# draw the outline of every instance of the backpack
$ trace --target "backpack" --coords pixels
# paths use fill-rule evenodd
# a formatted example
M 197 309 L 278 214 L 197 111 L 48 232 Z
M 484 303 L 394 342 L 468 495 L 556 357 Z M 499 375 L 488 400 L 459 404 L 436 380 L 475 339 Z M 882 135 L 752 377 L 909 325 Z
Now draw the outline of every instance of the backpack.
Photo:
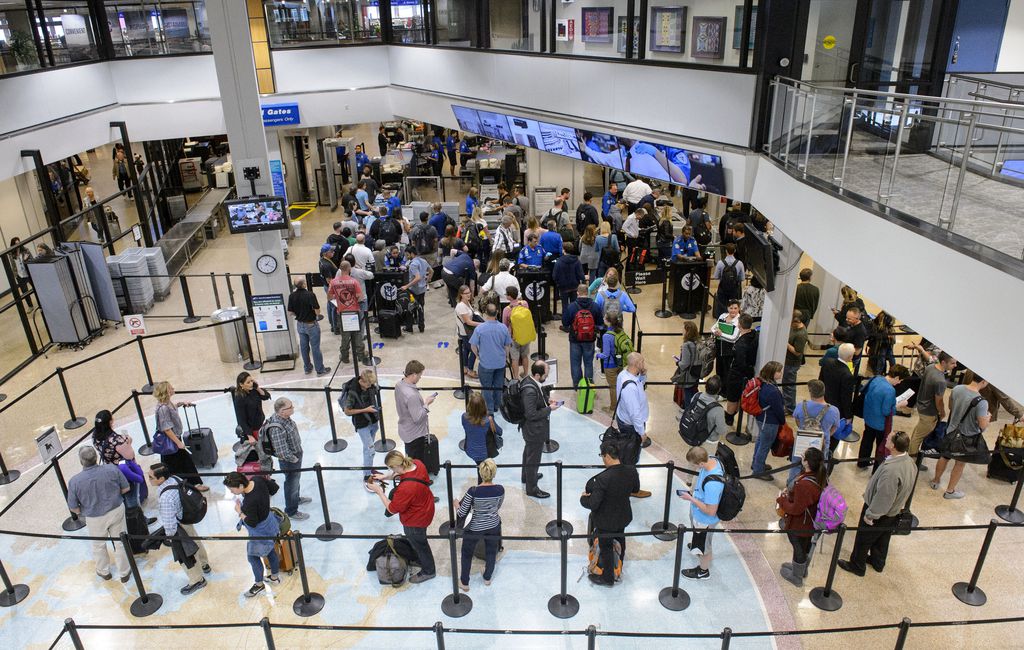
M 610 241 L 601 249 L 600 260 L 602 264 L 609 268 L 618 267 L 620 264 L 620 251 L 616 250 L 613 250 Z
M 762 383 L 758 376 L 747 381 L 745 385 L 741 396 L 740 405 L 743 412 L 755 417 L 761 414 L 763 410 L 759 400 L 759 395 Z
M 801 402 L 802 420 L 802 425 L 798 426 L 797 433 L 809 434 L 819 436 L 824 442 L 824 432 L 822 427 L 822 423 L 830 408 L 827 404 L 819 411 L 818 415 L 810 418 L 806 402 Z
M 745 501 L 745 489 L 738 477 L 727 474 L 723 476 L 715 475 L 707 475 L 702 484 L 702 489 L 706 488 L 707 483 L 711 481 L 723 483 L 723 491 L 718 506 L 716 516 L 722 521 L 729 521 L 735 518 L 742 509 Z
M 465 240 L 471 254 L 474 254 L 480 251 L 484 245 L 484 240 L 482 236 L 483 227 L 480 223 L 472 222 L 468 224 L 465 234 Z
M 738 465 L 733 450 L 726 444 L 719 442 L 714 455 L 722 465 L 725 474 L 734 477 L 739 478 L 740 474 Z
M 821 493 L 818 501 L 817 510 L 813 523 L 815 529 L 833 533 L 844 521 L 847 510 L 847 505 L 843 496 L 835 486 L 829 484 Z
M 389 535 L 385 539 L 388 548 L 380 555 L 375 559 L 375 569 L 379 583 L 383 585 L 389 585 L 396 587 L 404 583 L 408 572 L 408 565 L 405 559 L 398 554 L 394 546 L 394 536 Z
M 503 418 L 508 422 L 512 424 L 521 424 L 525 418 L 525 411 L 523 401 L 523 390 L 521 381 L 513 380 L 506 383 L 502 391 L 502 397 L 500 407 L 500 411 Z
M 207 512 L 207 502 L 202 493 L 195 489 L 195 486 L 178 477 L 178 484 L 161 489 L 161 494 L 169 490 L 177 490 L 181 508 L 181 515 L 177 517 L 179 522 L 183 524 L 196 524 L 203 520 Z
M 672 241 L 674 238 L 673 226 L 671 220 L 661 220 L 658 225 L 658 231 L 657 238 L 663 241 Z
M 713 373 L 716 359 L 716 343 L 713 336 L 709 335 L 701 339 L 696 345 L 696 356 L 697 362 L 691 366 L 690 371 L 694 378 L 699 379 L 709 376 Z M 694 370 L 698 370 L 699 374 L 694 374 Z
M 724 291 L 724 295 L 738 295 L 739 289 L 739 276 L 737 268 L 739 261 L 734 259 L 732 263 L 723 261 L 723 268 L 719 282 L 718 289 L 720 293 Z
M 606 288 L 602 292 L 604 297 L 603 304 L 603 311 L 606 316 L 621 317 L 622 313 L 622 308 L 620 294 L 620 290 L 616 290 L 613 292 L 609 292 Z
M 271 425 L 268 419 L 261 426 L 258 433 L 258 441 L 265 455 L 276 457 L 275 450 L 269 431 L 270 426 L 279 426 L 277 425 Z
M 571 324 L 572 331 L 575 337 L 578 342 L 592 342 L 596 340 L 596 324 L 592 312 L 588 309 L 580 308 L 575 315 Z
M 402 232 L 402 228 L 395 217 L 390 217 L 385 219 L 377 221 L 376 224 L 379 224 L 378 238 L 383 240 L 387 246 L 395 245 L 401 238 Z
M 421 224 L 411 232 L 410 243 L 419 255 L 427 255 L 436 252 L 437 246 L 436 229 L 426 224 Z
M 625 367 L 625 361 L 627 356 L 634 351 L 633 344 L 631 340 L 624 330 L 619 330 L 614 333 L 614 348 L 615 360 L 618 367 Z
M 588 551 L 588 565 L 587 570 L 589 574 L 599 576 L 603 575 L 603 570 L 599 565 L 600 553 L 599 538 L 595 537 Z M 619 540 L 615 539 L 612 544 L 613 552 L 613 572 L 616 582 L 621 581 L 622 567 L 623 563 L 622 558 L 622 549 Z
M 686 443 L 692 446 L 699 446 L 706 442 L 710 434 L 708 426 L 708 415 L 713 408 L 723 408 L 718 401 L 706 402 L 695 399 L 687 410 L 682 414 L 679 424 L 679 434 Z
M 512 337 L 515 342 L 519 345 L 526 345 L 536 339 L 536 331 L 534 327 L 534 321 L 532 313 L 529 308 L 522 305 L 517 305 L 511 309 L 509 321 Z

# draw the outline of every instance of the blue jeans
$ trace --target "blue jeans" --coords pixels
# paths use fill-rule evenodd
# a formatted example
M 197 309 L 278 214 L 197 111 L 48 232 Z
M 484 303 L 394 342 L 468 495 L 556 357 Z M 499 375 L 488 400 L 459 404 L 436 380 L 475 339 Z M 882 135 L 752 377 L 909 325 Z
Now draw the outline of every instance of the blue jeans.
M 308 373 L 315 367 L 316 372 L 321 373 L 325 370 L 323 360 L 320 344 L 321 333 L 319 324 L 318 322 L 308 323 L 297 322 L 296 325 L 298 331 L 299 341 L 299 350 L 303 363 L 304 371 Z M 310 350 L 312 350 L 312 365 L 310 358 Z
M 285 513 L 290 516 L 295 514 L 298 510 L 300 494 L 300 481 L 301 473 L 297 472 L 291 472 L 285 475 L 284 483 Z M 293 463 L 283 460 L 279 460 L 279 465 L 281 470 L 291 470 L 300 469 L 302 464 L 302 453 L 298 454 L 298 461 Z
M 589 382 L 593 383 L 593 363 L 595 351 L 595 342 L 576 342 L 570 341 L 570 369 L 572 380 L 572 384 L 574 387 L 579 385 L 580 379 L 585 377 Z
M 470 338 L 469 336 L 460 336 L 463 364 L 465 370 L 473 370 L 476 361 L 476 357 L 469 342 Z
M 503 385 L 504 373 L 505 367 L 495 369 L 485 368 L 481 365 L 479 369 L 479 377 L 485 400 L 489 413 L 493 413 L 500 410 L 501 395 Z
M 325 285 L 324 289 L 326 297 L 326 303 L 324 310 L 327 314 L 328 321 L 331 327 L 332 333 L 337 333 L 338 326 L 336 324 L 336 310 L 330 303 L 331 298 L 328 292 L 328 289 Z
M 779 428 L 778 424 L 768 424 L 758 420 L 760 431 L 756 441 L 754 455 L 752 463 L 752 469 L 754 473 L 759 473 L 765 471 L 765 463 L 772 446 L 776 439 Z
M 485 568 L 483 574 L 484 580 L 490 580 L 493 574 L 496 557 L 500 544 L 501 527 L 500 524 L 492 528 L 479 531 L 465 531 L 461 552 L 461 566 L 460 579 L 463 585 L 469 585 L 470 571 L 474 550 L 481 541 L 485 544 Z
M 254 555 L 248 555 L 247 557 L 252 569 L 254 577 L 254 583 L 261 583 L 264 579 L 264 566 L 262 561 L 262 557 Z M 266 557 L 270 566 L 271 575 L 277 575 L 279 571 L 279 558 L 276 551 L 272 550 Z
M 796 397 L 797 387 L 794 385 L 785 385 L 781 387 L 783 395 L 785 408 L 788 414 L 794 412 L 796 403 Z M 797 376 L 800 366 L 798 365 L 785 365 L 783 369 L 783 375 L 782 384 L 789 384 L 797 382 Z
M 356 432 L 359 436 L 363 446 L 363 467 L 372 467 L 375 453 L 374 446 L 375 436 L 379 428 L 379 423 L 375 422 L 364 427 L 356 428 Z M 370 470 L 363 470 L 364 477 L 370 476 L 373 472 Z

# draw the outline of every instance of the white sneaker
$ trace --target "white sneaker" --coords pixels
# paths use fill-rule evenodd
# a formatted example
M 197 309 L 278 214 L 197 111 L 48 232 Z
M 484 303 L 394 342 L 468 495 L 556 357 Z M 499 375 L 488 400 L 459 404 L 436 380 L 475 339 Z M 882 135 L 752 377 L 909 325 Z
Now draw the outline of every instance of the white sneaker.
M 943 498 L 948 499 L 962 499 L 965 495 L 965 493 L 961 491 L 957 490 L 952 492 L 948 492 L 948 491 L 944 493 Z
M 930 488 L 934 490 L 938 490 L 940 487 L 940 483 L 936 481 L 934 481 L 929 483 Z
M 294 521 L 302 521 L 307 520 L 311 517 L 309 514 L 299 511 L 294 514 L 290 515 L 290 519 Z

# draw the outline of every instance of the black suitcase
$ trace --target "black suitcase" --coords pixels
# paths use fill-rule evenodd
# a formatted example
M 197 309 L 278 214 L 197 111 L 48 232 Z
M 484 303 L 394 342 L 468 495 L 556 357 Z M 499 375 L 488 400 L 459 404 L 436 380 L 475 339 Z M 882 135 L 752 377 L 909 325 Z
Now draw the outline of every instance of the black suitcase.
M 398 311 L 390 310 L 381 310 L 378 315 L 379 325 L 379 331 L 382 338 L 397 339 L 401 337 L 403 320 L 402 316 Z
M 183 441 L 193 458 L 194 462 L 198 468 L 214 468 L 218 461 L 218 449 L 211 429 L 202 427 L 199 421 L 197 408 L 193 405 L 182 407 L 185 413 L 187 429 L 183 436 Z M 191 407 L 196 420 L 196 427 L 192 426 L 188 413 Z
M 140 535 L 148 537 L 149 533 L 146 516 L 140 507 L 125 507 L 126 531 L 130 536 Z M 145 539 L 132 537 L 129 539 L 132 553 L 137 554 L 145 550 Z
M 437 475 L 440 470 L 440 464 L 438 438 L 430 434 L 427 434 L 424 446 L 424 461 L 428 474 Z
M 987 477 L 1013 484 L 1016 482 L 1022 459 L 1019 453 L 1011 453 L 1002 452 L 997 449 L 992 452 L 987 471 Z

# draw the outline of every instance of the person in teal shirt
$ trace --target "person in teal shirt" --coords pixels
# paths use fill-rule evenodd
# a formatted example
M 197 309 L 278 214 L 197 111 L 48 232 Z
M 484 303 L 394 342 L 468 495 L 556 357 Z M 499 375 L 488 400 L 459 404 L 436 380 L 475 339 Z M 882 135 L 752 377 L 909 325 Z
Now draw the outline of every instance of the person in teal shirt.
M 710 567 L 713 557 L 712 548 L 715 535 L 707 532 L 717 527 L 720 520 L 717 515 L 718 508 L 724 489 L 724 470 L 717 458 L 709 456 L 705 448 L 699 446 L 690 448 L 686 455 L 687 462 L 699 470 L 692 487 L 692 491 L 683 491 L 679 497 L 691 503 L 690 520 L 693 532 L 690 544 L 691 551 L 699 556 L 699 565 L 681 572 L 683 576 L 690 579 L 699 580 L 710 578 Z
M 863 417 L 865 424 L 858 455 L 858 467 L 867 467 L 879 444 L 886 439 L 887 422 L 894 414 L 897 407 L 895 386 L 909 377 L 909 371 L 901 365 L 895 364 L 885 376 L 875 376 L 869 381 L 864 393 Z M 876 470 L 882 460 L 876 456 L 874 464 Z

